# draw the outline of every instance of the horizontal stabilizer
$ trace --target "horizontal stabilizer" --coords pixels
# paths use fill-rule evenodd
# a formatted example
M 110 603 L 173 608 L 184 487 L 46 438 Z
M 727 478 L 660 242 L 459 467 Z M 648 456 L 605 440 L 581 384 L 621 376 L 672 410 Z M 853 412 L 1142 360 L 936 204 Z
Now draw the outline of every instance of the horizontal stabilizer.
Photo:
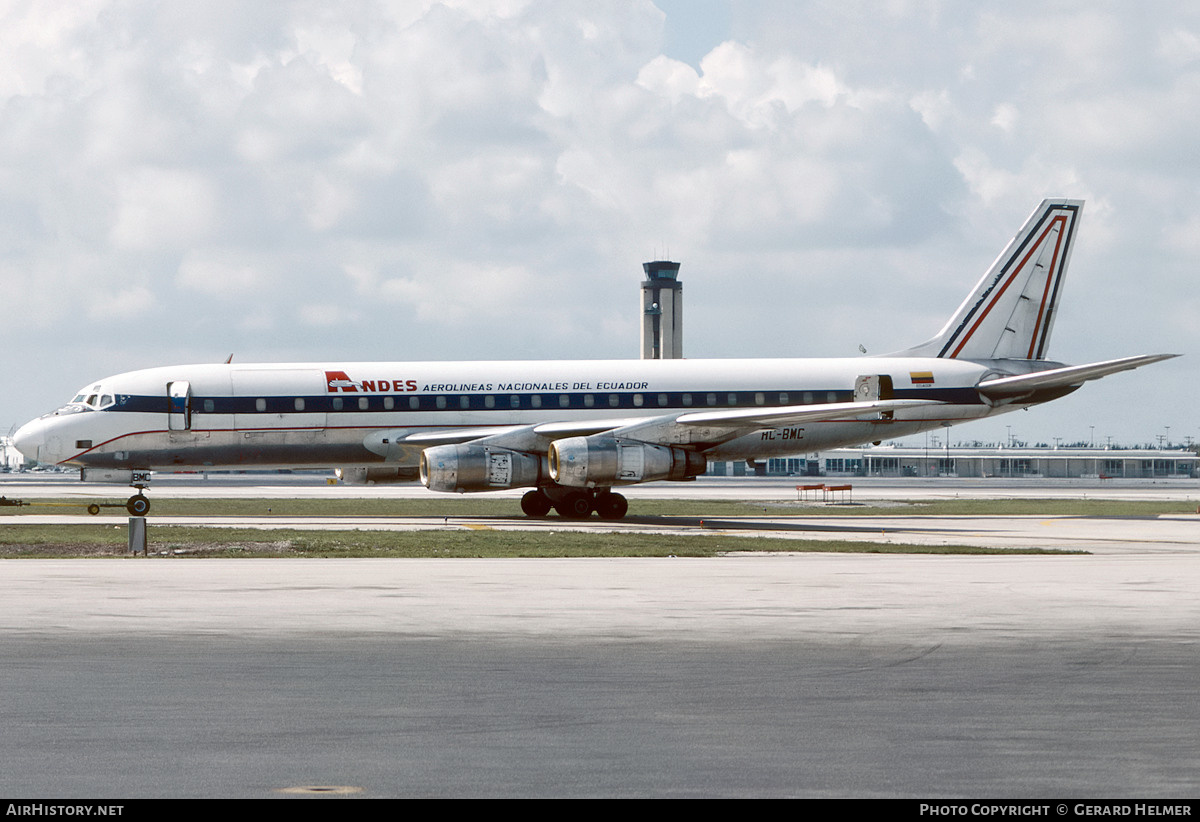
M 976 386 L 980 393 L 992 399 L 999 399 L 1023 395 L 1032 391 L 1077 386 L 1086 381 L 1097 379 L 1118 372 L 1132 369 L 1178 356 L 1173 354 L 1135 356 L 1076 366 L 1063 367 L 1021 375 L 984 380 Z

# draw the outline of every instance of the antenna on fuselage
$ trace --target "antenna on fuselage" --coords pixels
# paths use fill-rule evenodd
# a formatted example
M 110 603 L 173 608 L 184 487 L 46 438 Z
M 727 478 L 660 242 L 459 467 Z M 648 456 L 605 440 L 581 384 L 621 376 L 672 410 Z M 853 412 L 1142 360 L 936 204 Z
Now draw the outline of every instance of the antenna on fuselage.
M 231 353 L 225 362 L 225 364 L 229 364 L 232 362 L 234 355 L 235 354 Z

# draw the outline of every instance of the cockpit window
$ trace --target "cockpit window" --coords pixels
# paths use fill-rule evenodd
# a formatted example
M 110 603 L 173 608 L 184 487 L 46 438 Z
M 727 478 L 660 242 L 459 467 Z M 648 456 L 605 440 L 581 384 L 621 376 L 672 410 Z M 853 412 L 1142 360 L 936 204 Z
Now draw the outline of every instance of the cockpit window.
M 53 413 L 57 415 L 107 409 L 116 406 L 123 405 L 129 396 L 106 393 L 103 386 L 97 384 L 76 394 L 68 404 Z

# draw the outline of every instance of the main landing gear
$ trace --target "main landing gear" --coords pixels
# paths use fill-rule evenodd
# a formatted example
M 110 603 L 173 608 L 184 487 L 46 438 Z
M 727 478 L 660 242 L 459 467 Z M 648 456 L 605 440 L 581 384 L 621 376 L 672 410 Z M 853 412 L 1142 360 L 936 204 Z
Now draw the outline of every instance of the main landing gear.
M 612 520 L 622 519 L 628 511 L 628 503 L 625 497 L 608 489 L 588 490 L 552 486 L 534 489 L 523 495 L 521 503 L 522 511 L 529 517 L 540 518 L 546 516 L 552 507 L 564 519 L 580 520 L 585 519 L 594 511 L 601 519 Z

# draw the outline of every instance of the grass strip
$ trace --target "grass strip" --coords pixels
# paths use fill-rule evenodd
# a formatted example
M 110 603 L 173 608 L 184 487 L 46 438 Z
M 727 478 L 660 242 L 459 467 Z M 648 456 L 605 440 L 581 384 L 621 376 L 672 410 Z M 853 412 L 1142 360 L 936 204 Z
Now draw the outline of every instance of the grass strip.
M 777 552 L 948 554 L 987 555 L 1084 553 L 1042 549 L 1000 549 L 953 545 L 932 546 L 833 540 L 786 539 L 699 533 L 684 536 L 634 533 L 607 533 L 546 530 L 538 532 L 464 529 L 401 531 L 250 529 L 150 525 L 148 537 L 150 555 L 209 557 L 463 557 L 482 558 L 553 557 L 710 557 L 736 552 Z M 0 558 L 128 557 L 126 529 L 119 525 L 23 525 L 10 523 L 0 530 Z

